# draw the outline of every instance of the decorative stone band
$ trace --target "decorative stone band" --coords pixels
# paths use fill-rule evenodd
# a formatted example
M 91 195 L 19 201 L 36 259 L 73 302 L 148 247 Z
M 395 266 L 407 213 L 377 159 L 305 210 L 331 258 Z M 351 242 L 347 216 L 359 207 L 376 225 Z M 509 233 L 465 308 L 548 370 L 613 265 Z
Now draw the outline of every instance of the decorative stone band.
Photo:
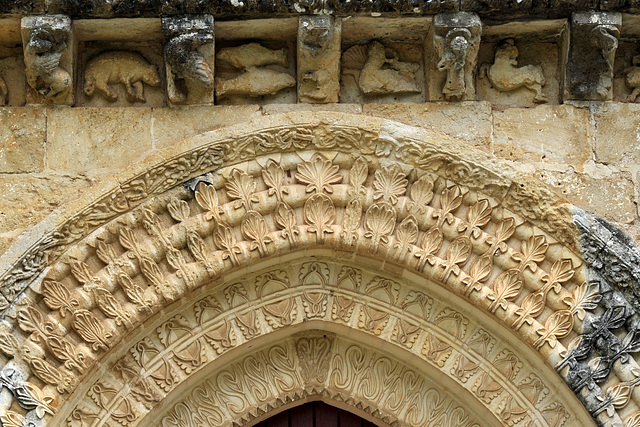
M 0 3 L 0 14 L 45 14 L 64 13 L 76 18 L 153 17 L 186 14 L 213 14 L 217 17 L 269 17 L 287 15 L 312 14 L 326 14 L 347 15 L 359 13 L 389 15 L 405 14 L 409 15 L 464 11 L 476 12 L 493 18 L 502 17 L 512 20 L 519 17 L 533 17 L 550 18 L 565 17 L 576 11 L 601 11 L 634 12 L 638 9 L 637 0 L 621 2 L 570 2 L 553 0 L 548 2 L 523 1 L 514 3 L 503 0 L 478 1 L 468 0 L 459 1 L 451 0 L 432 1 L 418 0 L 403 2 L 384 0 L 360 1 L 336 0 L 309 0 L 245 1 L 223 0 L 196 1 L 168 0 L 159 1 L 141 0 L 126 0 L 115 2 L 107 0 L 53 1 L 46 2 L 42 1 L 12 0 Z
M 499 423 L 512 426 L 519 417 L 532 416 L 539 425 L 562 426 L 571 405 L 546 407 L 539 386 L 513 374 L 515 360 L 506 353 L 484 352 L 484 338 L 461 332 L 462 319 L 434 302 L 455 294 L 471 303 L 467 309 L 452 309 L 458 313 L 478 312 L 472 317 L 502 324 L 504 328 L 489 325 L 484 330 L 504 330 L 512 343 L 528 343 L 550 366 L 555 366 L 579 395 L 588 409 L 600 425 L 631 424 L 639 410 L 632 383 L 638 368 L 630 338 L 622 339 L 615 353 L 603 353 L 603 336 L 623 326 L 618 311 L 598 308 L 609 288 L 589 279 L 578 251 L 570 207 L 539 183 L 524 178 L 488 156 L 440 135 L 378 119 L 325 113 L 272 116 L 240 127 L 208 133 L 149 160 L 118 179 L 119 185 L 97 193 L 84 207 L 68 206 L 40 225 L 20 244 L 4 260 L 3 291 L 9 303 L 0 327 L 0 352 L 6 356 L 0 378 L 15 398 L 6 409 L 16 418 L 36 419 L 40 424 L 60 425 L 63 419 L 72 425 L 135 424 L 159 402 L 181 394 L 179 384 L 227 347 L 235 347 L 232 331 L 239 343 L 313 320 L 343 324 L 418 356 L 451 377 L 452 384 L 469 389 L 484 411 L 500 414 Z M 603 354 L 588 366 L 608 366 L 583 387 L 571 375 L 585 358 L 583 337 L 593 335 L 594 354 Z M 261 268 L 301 256 L 310 258 L 298 271 Z M 362 279 L 349 290 L 339 277 L 342 266 L 361 270 Z M 473 380 L 456 363 L 453 350 L 468 357 Z M 228 419 L 247 420 L 247 414 L 226 403 Z M 197 299 L 208 305 L 180 314 L 180 307 Z M 484 370 L 471 367 L 489 359 L 490 373 L 481 381 Z M 336 399 L 328 382 L 317 393 Z M 529 358 L 517 345 L 509 350 L 521 360 Z M 478 395 L 476 384 L 497 382 Z M 513 391 L 513 401 L 501 401 L 511 392 L 497 393 L 500 388 Z M 426 425 L 406 418 L 398 425 Z M 96 382 L 100 377 L 116 379 L 104 384 Z M 554 382 L 546 377 L 541 383 L 548 388 Z M 329 267 L 335 259 L 345 259 L 339 266 Z M 516 401 L 519 409 L 502 411 Z M 132 363 L 118 361 L 128 353 Z

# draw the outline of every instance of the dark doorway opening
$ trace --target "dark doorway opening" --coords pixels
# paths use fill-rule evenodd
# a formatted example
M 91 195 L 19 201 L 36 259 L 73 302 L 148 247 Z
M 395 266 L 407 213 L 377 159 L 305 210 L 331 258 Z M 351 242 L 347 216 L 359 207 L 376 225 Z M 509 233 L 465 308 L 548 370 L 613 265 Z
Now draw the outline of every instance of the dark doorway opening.
M 361 418 L 360 417 L 345 410 L 331 406 L 323 402 L 318 401 L 304 404 L 282 412 L 266 420 L 259 423 L 254 427 L 375 427 L 375 424 Z

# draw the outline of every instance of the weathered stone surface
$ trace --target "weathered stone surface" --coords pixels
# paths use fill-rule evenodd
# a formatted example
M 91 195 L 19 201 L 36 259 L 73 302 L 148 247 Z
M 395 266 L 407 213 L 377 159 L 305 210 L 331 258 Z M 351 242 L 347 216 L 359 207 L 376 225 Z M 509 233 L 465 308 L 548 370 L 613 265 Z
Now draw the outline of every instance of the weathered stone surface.
M 66 108 L 49 109 L 48 113 L 47 134 L 47 168 L 57 171 L 84 171 L 96 169 L 106 169 L 117 170 L 126 167 L 152 148 L 151 135 L 151 108 L 119 108 L 105 109 L 76 107 L 72 109 Z
M 362 105 L 358 104 L 334 103 L 336 104 L 273 104 L 262 107 L 262 110 L 265 115 L 269 115 L 297 111 L 332 111 L 353 114 L 358 114 L 362 113 Z
M 16 108 L 5 107 L 0 109 L 0 173 L 40 172 L 44 165 L 46 126 L 46 112 L 41 109 L 28 107 Z
M 579 12 L 572 15 L 570 35 L 571 37 L 569 55 L 566 71 L 565 99 L 582 100 L 610 100 L 612 96 L 613 64 L 622 22 L 620 13 Z
M 539 162 L 576 165 L 581 165 L 592 157 L 592 150 L 590 142 L 590 116 L 588 110 L 566 105 L 551 106 L 547 105 L 541 105 L 535 108 L 514 108 L 503 111 L 495 111 L 493 115 L 493 141 L 495 154 L 506 159 L 528 162 Z
M 478 99 L 489 101 L 494 105 L 525 106 L 533 106 L 537 103 L 559 104 L 560 100 L 560 86 L 558 68 L 559 64 L 560 47 L 558 43 L 528 42 L 526 36 L 521 39 L 512 39 L 502 40 L 497 43 L 483 43 L 478 54 L 479 70 L 476 82 L 476 90 Z
M 634 200 L 634 189 L 631 174 L 618 172 L 605 176 L 594 176 L 570 170 L 566 172 L 540 171 L 538 176 L 568 199 L 573 205 L 592 212 L 613 222 L 630 224 L 637 218 Z
M 326 15 L 324 16 L 301 16 L 299 22 L 297 56 L 298 101 L 305 103 L 337 103 L 340 89 L 341 25 L 341 21 Z
M 640 126 L 640 104 L 607 103 L 593 113 L 595 124 L 595 149 L 596 161 L 601 163 L 626 166 L 627 165 L 640 164 L 640 134 L 638 130 Z
M 465 102 L 457 104 L 439 103 L 413 104 L 404 103 L 400 104 L 364 104 L 363 109 L 364 114 L 381 117 L 411 125 L 439 131 L 479 146 L 488 148 L 491 140 L 491 104 L 484 102 Z
M 152 110 L 152 126 L 151 131 L 154 148 L 164 148 L 188 138 L 216 128 L 246 121 L 261 115 L 259 105 L 248 105 L 244 106 L 197 106 L 172 109 L 161 108 Z
M 26 67 L 27 82 L 40 96 L 39 103 L 45 102 L 63 105 L 72 105 L 74 101 L 74 52 L 75 44 L 73 35 L 71 18 L 64 15 L 44 15 L 40 16 L 29 16 L 23 17 L 21 22 L 22 44 L 24 51 L 24 60 Z
M 428 99 L 432 101 L 447 101 L 475 100 L 475 88 L 474 75 L 476 67 L 482 29 L 482 24 L 477 14 L 466 12 L 440 14 L 435 16 L 430 39 L 427 43 L 427 60 Z
M 96 180 L 87 176 L 54 174 L 41 174 L 0 174 L 0 255 L 24 231 L 43 219 L 54 209 L 64 203 L 80 197 Z
M 174 104 L 186 104 L 190 105 L 207 104 L 212 104 L 214 95 L 214 61 L 215 57 L 214 38 L 214 20 L 212 15 L 186 15 L 178 17 L 166 17 L 162 19 L 162 27 L 165 40 L 164 46 L 167 90 L 169 101 Z

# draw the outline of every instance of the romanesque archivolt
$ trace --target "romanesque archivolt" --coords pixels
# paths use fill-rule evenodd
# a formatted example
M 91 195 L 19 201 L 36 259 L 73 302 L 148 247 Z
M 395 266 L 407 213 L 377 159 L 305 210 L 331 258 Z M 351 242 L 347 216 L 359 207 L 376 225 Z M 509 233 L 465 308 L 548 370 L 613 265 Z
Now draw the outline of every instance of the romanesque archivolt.
M 140 207 L 133 216 L 98 234 L 85 252 L 63 258 L 61 266 L 45 276 L 35 301 L 24 301 L 18 315 L 18 328 L 26 334 L 17 338 L 5 331 L 2 352 L 33 375 L 28 381 L 53 398 L 72 395 L 81 377 L 93 384 L 77 406 L 52 406 L 57 416 L 74 426 L 90 425 L 93 419 L 125 420 L 129 424 L 145 423 L 150 408 L 224 353 L 267 333 L 312 320 L 335 323 L 390 342 L 453 378 L 454 383 L 468 390 L 488 413 L 500 414 L 496 422 L 509 425 L 521 418 L 556 427 L 570 417 L 570 408 L 545 400 L 543 394 L 521 394 L 518 386 L 535 380 L 535 371 L 513 349 L 495 344 L 501 339 L 483 336 L 488 327 L 479 328 L 456 307 L 441 301 L 423 286 L 411 287 L 382 272 L 370 272 L 349 264 L 320 259 L 269 269 L 248 278 L 230 282 L 149 330 L 149 335 L 129 344 L 131 349 L 112 364 L 123 368 L 93 380 L 92 367 L 106 356 L 120 338 L 152 313 L 236 268 L 298 248 L 324 247 L 347 250 L 398 264 L 465 297 L 520 334 L 524 340 L 547 355 L 561 354 L 577 320 L 593 301 L 592 290 L 574 279 L 577 264 L 565 255 L 549 254 L 550 238 L 527 225 L 523 219 L 498 206 L 494 199 L 402 162 L 373 163 L 369 157 L 312 152 L 295 160 L 267 160 L 261 167 L 241 170 L 233 166 L 216 172 L 222 180 L 198 182 L 188 194 L 178 187 L 168 196 Z M 381 393 L 390 386 L 355 394 L 354 401 L 389 409 L 378 417 L 386 422 L 401 414 L 406 425 L 475 425 L 461 404 L 445 403 L 440 391 L 426 386 L 423 393 L 406 393 L 428 397 L 424 403 L 402 398 L 396 402 L 415 407 L 401 410 Z M 255 374 L 231 367 L 219 375 L 219 386 L 243 396 L 244 404 L 227 402 L 229 393 L 220 396 L 216 418 L 243 423 L 252 420 L 251 408 L 260 405 L 276 409 L 278 402 L 306 397 L 299 374 L 292 371 L 289 391 L 275 389 L 252 397 L 242 386 L 227 383 L 234 377 Z M 337 400 L 354 393 L 345 372 L 317 380 L 316 392 Z M 336 146 L 346 148 L 349 140 L 374 153 L 378 142 L 348 137 L 356 130 L 335 128 L 331 130 Z M 260 135 L 259 146 L 267 148 L 277 137 L 303 148 L 304 130 L 286 134 L 277 129 Z M 166 411 L 166 424 L 178 417 L 194 417 L 191 422 L 216 425 L 217 421 L 203 421 L 198 412 L 183 410 L 193 404 L 185 401 Z M 443 403 L 444 412 L 423 412 L 420 408 Z M 242 144 L 233 144 L 232 156 L 241 156 Z M 468 340 L 475 353 L 456 343 Z M 266 376 L 262 381 L 280 381 Z

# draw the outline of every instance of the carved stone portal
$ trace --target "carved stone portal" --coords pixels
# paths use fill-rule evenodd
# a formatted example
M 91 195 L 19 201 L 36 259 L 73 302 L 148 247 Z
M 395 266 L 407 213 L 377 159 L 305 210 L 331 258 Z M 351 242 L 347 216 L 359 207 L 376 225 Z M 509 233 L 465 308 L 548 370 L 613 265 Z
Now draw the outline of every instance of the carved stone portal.
M 296 80 L 286 72 L 280 71 L 288 66 L 287 49 L 285 48 L 275 50 L 267 48 L 257 43 L 250 43 L 241 46 L 224 48 L 217 53 L 216 60 L 228 64 L 242 73 L 236 77 L 230 78 L 216 77 L 216 95 L 220 98 L 237 95 L 255 97 L 275 94 L 282 90 L 296 85 Z M 277 66 L 280 70 L 268 68 L 270 66 Z
M 517 59 L 519 52 L 513 39 L 508 39 L 500 45 L 496 51 L 493 64 L 483 64 L 480 69 L 480 78 L 486 77 L 497 90 L 502 91 L 514 91 L 523 87 L 534 92 L 534 102 L 546 102 L 546 97 L 542 92 L 542 88 L 546 82 L 541 65 L 530 65 L 517 67 Z
M 48 16 L 31 16 L 22 18 L 22 35 L 27 81 L 30 86 L 46 99 L 55 104 L 61 104 L 72 105 L 74 101 L 73 96 L 73 45 L 71 23 L 71 19 L 62 15 L 52 15 Z
M 214 19 L 212 15 L 192 16 L 188 15 L 183 17 L 166 17 L 162 19 L 162 28 L 165 39 L 164 49 L 167 79 L 167 91 L 170 102 L 174 104 L 213 104 L 214 72 Z
M 430 93 L 430 100 L 441 100 L 443 95 L 447 101 L 475 100 L 475 87 L 473 79 L 476 64 L 482 26 L 479 17 L 473 13 L 463 12 L 456 13 L 435 15 L 433 27 L 433 49 L 437 52 L 439 60 L 436 64 L 432 64 L 433 72 L 429 83 Z

